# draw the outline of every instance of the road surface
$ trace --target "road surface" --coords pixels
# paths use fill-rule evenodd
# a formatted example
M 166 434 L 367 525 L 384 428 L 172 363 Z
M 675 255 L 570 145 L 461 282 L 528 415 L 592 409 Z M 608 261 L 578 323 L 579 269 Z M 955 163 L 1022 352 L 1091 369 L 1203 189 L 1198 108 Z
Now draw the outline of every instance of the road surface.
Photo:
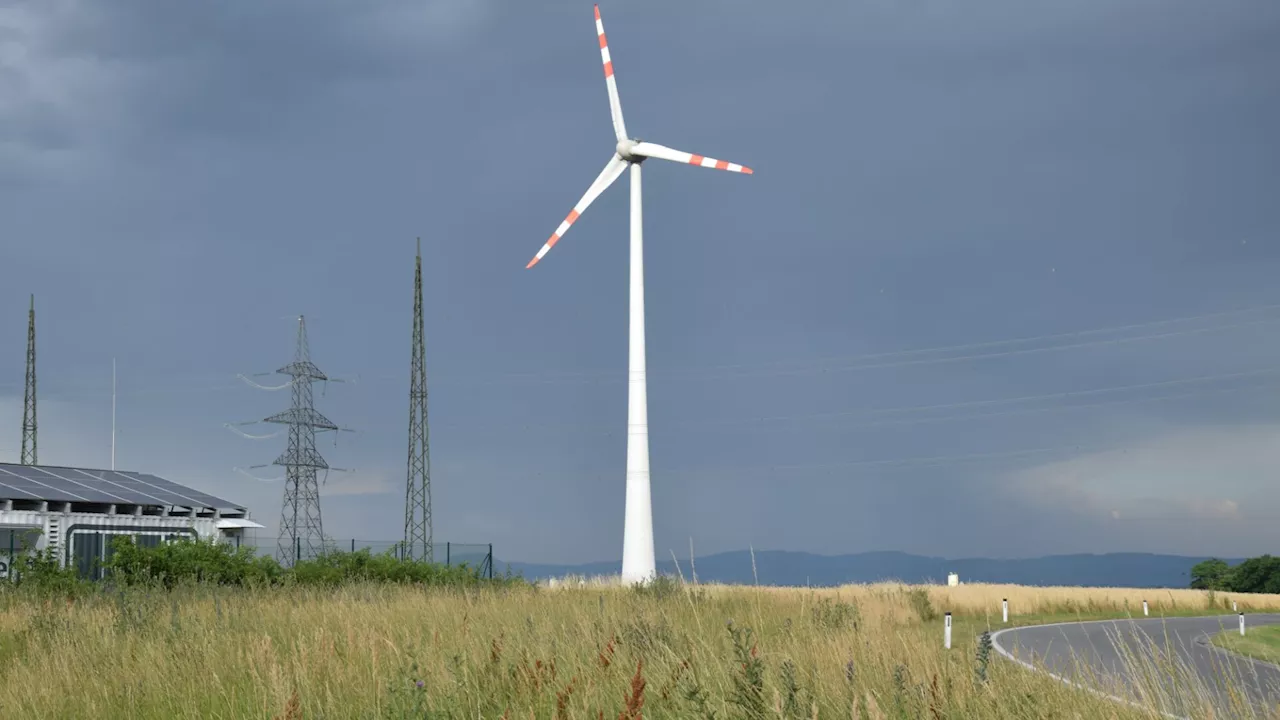
M 1156 697 L 1155 705 L 1171 717 L 1199 716 L 1207 703 L 1224 710 L 1230 701 L 1224 688 L 1227 677 L 1233 687 L 1244 690 L 1255 706 L 1275 708 L 1280 701 L 1280 667 L 1231 654 L 1208 644 L 1208 637 L 1224 630 L 1238 631 L 1238 618 L 1234 613 L 1208 617 L 1144 618 L 1056 624 L 1005 629 L 992 634 L 993 647 L 1001 656 L 1076 685 L 1103 693 L 1118 701 L 1138 702 L 1148 708 Z M 1280 614 L 1246 615 L 1246 628 L 1280 623 Z M 1188 703 L 1185 698 L 1199 698 Z

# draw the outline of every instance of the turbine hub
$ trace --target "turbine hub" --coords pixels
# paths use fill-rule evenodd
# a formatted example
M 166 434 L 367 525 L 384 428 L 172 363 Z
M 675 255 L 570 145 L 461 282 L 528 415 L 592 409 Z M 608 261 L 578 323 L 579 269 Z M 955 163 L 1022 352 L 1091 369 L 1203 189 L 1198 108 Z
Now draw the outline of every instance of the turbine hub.
M 616 147 L 617 154 L 623 159 L 629 162 L 638 163 L 644 159 L 644 156 L 634 155 L 631 151 L 640 140 L 634 139 L 624 139 L 617 142 Z

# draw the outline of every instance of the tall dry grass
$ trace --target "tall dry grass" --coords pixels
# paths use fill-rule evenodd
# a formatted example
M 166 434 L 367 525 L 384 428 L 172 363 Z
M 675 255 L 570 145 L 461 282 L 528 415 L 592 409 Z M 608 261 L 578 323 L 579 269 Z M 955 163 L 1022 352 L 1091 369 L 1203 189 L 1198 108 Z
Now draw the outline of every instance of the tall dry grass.
M 478 717 L 490 718 L 741 717 L 924 718 L 1151 717 L 1151 710 L 1119 705 L 990 656 L 985 666 L 978 658 L 977 634 L 988 625 L 999 627 L 999 599 L 1009 597 L 1015 620 L 1072 613 L 1084 618 L 1141 606 L 1142 591 L 964 585 L 954 588 L 878 584 L 825 590 L 657 586 L 645 592 L 602 587 L 460 592 L 377 586 L 266 592 L 188 590 L 167 594 L 100 595 L 73 602 L 0 594 L 0 655 L 5 679 L 0 718 L 321 718 Z M 1203 613 L 1211 607 L 1206 593 L 1175 591 L 1162 599 L 1146 592 L 1153 612 Z M 954 648 L 942 649 L 940 621 L 929 613 L 955 612 Z M 1249 596 L 1248 609 L 1280 609 L 1280 596 Z

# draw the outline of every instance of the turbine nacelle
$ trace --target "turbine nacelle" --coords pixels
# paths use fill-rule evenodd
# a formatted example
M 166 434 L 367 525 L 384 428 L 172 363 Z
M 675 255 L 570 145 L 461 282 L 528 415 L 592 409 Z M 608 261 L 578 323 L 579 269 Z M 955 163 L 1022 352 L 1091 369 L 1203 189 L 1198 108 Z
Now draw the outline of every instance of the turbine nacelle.
M 642 142 L 639 138 L 633 139 L 624 138 L 618 141 L 615 148 L 617 153 L 620 158 L 628 162 L 637 164 L 643 161 L 646 156 L 636 153 L 634 148 Z

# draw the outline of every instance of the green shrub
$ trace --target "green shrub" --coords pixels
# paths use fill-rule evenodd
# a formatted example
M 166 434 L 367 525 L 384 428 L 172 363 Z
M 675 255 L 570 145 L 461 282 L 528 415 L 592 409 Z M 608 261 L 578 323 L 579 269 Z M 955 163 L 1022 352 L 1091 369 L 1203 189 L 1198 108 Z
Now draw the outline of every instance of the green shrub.
M 256 586 L 273 584 L 281 578 L 283 571 L 271 557 L 255 557 L 250 548 L 234 548 L 227 544 L 214 541 L 182 538 L 152 547 L 138 545 L 132 536 L 121 535 L 111 539 L 112 555 L 105 564 L 107 574 L 113 582 L 123 585 L 159 585 L 169 589 L 181 583 L 245 586 Z
M 931 602 L 928 590 L 925 588 L 912 588 L 907 591 L 909 602 L 912 608 L 920 619 L 925 622 L 929 622 L 937 619 L 938 615 Z
M 477 571 L 465 564 L 450 566 L 422 561 L 400 560 L 390 552 L 374 555 L 368 549 L 355 552 L 332 551 L 317 558 L 300 561 L 291 568 L 282 567 L 271 555 L 258 556 L 248 547 L 236 548 L 218 541 L 182 538 L 150 547 L 139 545 L 133 536 L 119 535 L 110 540 L 111 555 L 104 564 L 105 582 L 98 583 L 80 578 L 74 566 L 60 567 L 57 552 L 48 550 L 26 556 L 15 584 L 37 592 L 76 595 L 115 588 L 132 588 L 172 590 L 180 586 L 264 588 L 289 586 L 334 587 L 362 583 L 408 584 L 429 587 L 472 588 L 529 585 L 523 578 L 508 574 L 490 579 L 481 577 Z
M 256 556 L 250 548 L 237 548 L 214 541 L 180 539 L 154 547 L 141 547 L 129 535 L 112 539 L 113 554 L 106 566 L 112 581 L 122 585 L 156 585 L 171 589 L 179 584 L 224 585 L 251 587 L 290 585 L 333 587 L 354 583 L 414 584 L 435 587 L 472 587 L 484 584 L 507 585 L 524 581 L 508 575 L 490 580 L 481 578 L 477 572 L 465 564 L 449 566 L 423 561 L 397 559 L 391 552 L 375 555 L 366 549 L 354 552 L 331 551 L 322 556 L 297 562 L 292 568 L 282 568 L 272 556 Z
M 860 615 L 857 603 L 836 601 L 830 598 L 822 598 L 811 609 L 814 624 L 818 627 L 832 630 L 857 629 Z
M 375 555 L 366 548 L 355 552 L 333 551 L 317 558 L 299 561 L 291 570 L 292 580 L 301 585 L 336 586 L 352 582 L 379 582 L 433 586 L 468 587 L 484 584 L 508 584 L 516 580 L 508 576 L 488 580 L 480 577 L 476 571 L 465 564 L 450 566 L 420 560 L 398 559 L 391 551 Z
M 53 549 L 47 549 L 24 556 L 21 560 L 22 566 L 17 576 L 17 584 L 28 589 L 56 594 L 64 594 L 69 596 L 81 594 L 92 587 L 91 583 L 81 579 L 74 567 L 60 567 L 58 553 Z
M 638 596 L 661 600 L 679 596 L 684 587 L 681 581 L 668 575 L 655 575 L 655 576 L 631 586 L 631 591 Z

